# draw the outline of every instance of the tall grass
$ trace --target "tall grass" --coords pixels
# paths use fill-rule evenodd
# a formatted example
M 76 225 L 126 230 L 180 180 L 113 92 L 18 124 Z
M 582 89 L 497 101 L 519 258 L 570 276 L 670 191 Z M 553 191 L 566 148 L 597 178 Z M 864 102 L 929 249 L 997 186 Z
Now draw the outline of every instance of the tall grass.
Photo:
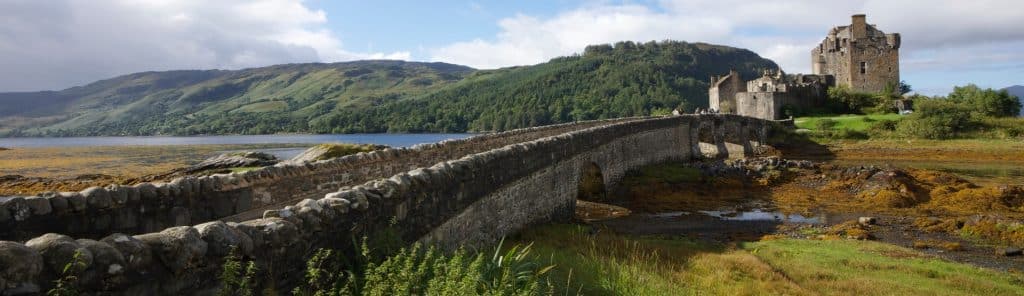
M 555 266 L 542 264 L 538 257 L 532 254 L 532 246 L 528 244 L 503 248 L 501 243 L 490 253 L 459 250 L 448 255 L 432 247 L 424 247 L 418 244 L 402 249 L 380 261 L 371 260 L 369 249 L 364 242 L 361 257 L 354 266 L 334 250 L 319 249 L 308 261 L 303 283 L 292 290 L 292 294 L 305 296 L 352 295 L 380 296 L 389 295 L 483 295 L 508 296 L 555 295 L 553 286 L 549 281 L 548 274 Z M 222 285 L 218 295 L 254 295 L 259 284 L 253 279 L 256 272 L 241 274 L 241 264 L 237 256 L 229 256 L 224 266 L 221 278 Z M 249 270 L 256 268 L 250 264 Z

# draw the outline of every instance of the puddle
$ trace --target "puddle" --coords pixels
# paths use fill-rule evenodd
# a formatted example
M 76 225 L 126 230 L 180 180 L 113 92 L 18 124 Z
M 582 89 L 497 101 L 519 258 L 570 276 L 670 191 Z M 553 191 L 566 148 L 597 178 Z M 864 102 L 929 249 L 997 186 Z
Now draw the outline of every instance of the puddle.
M 820 224 L 826 221 L 820 217 L 809 217 L 798 214 L 787 214 L 777 211 L 764 211 L 760 209 L 754 209 L 750 211 L 700 211 L 692 212 L 682 211 L 642 214 L 658 218 L 684 218 L 687 216 L 701 214 L 729 221 L 771 221 L 808 224 Z

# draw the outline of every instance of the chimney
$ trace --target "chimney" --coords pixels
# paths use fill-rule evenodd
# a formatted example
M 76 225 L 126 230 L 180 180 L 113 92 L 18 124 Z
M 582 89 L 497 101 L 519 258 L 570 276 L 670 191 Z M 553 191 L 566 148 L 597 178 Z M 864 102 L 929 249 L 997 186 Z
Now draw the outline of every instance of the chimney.
M 852 23 L 850 29 L 851 35 L 851 39 L 862 39 L 867 37 L 867 31 L 866 14 L 856 14 L 852 16 Z

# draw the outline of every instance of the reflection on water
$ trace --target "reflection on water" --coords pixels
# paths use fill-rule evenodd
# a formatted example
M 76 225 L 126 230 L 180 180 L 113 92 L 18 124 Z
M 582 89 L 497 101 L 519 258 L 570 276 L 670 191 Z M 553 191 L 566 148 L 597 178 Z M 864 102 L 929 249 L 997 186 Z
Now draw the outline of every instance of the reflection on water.
M 777 211 L 767 211 L 760 209 L 755 209 L 748 211 L 711 211 L 701 210 L 696 212 L 723 220 L 740 221 L 771 221 L 795 223 L 819 224 L 825 221 L 820 217 L 809 217 L 798 214 L 788 214 Z M 664 218 L 682 218 L 691 215 L 695 215 L 696 213 L 684 211 L 675 211 L 673 212 L 663 212 L 659 213 L 643 214 L 651 217 Z
M 831 162 L 836 164 L 845 166 L 860 165 L 872 165 L 886 167 L 894 167 L 924 169 L 940 171 L 956 174 L 974 183 L 981 185 L 996 185 L 1000 184 L 1015 185 L 1024 185 L 1024 165 L 1018 163 L 998 162 L 963 162 L 941 161 L 927 161 L 905 160 L 896 161 L 882 160 L 838 160 Z

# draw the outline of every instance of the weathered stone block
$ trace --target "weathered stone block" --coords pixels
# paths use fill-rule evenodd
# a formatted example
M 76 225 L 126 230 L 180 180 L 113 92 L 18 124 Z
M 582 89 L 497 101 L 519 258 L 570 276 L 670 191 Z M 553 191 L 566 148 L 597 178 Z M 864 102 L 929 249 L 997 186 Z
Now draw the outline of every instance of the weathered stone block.
M 25 198 L 25 202 L 30 209 L 33 215 L 46 215 L 52 213 L 52 207 L 50 202 L 48 198 L 40 196 L 30 196 Z
M 188 209 L 183 207 L 175 207 L 171 209 L 171 216 L 173 220 L 173 225 L 178 226 L 186 226 L 191 225 L 191 218 L 190 213 Z
M 105 209 L 110 207 L 111 202 L 112 202 L 108 191 L 100 187 L 91 187 L 82 191 L 81 190 L 81 195 L 85 197 L 87 206 L 93 209 Z
M 31 216 L 32 212 L 30 208 L 26 202 L 24 197 L 11 197 L 4 200 L 0 200 L 0 210 L 6 211 L 9 215 L 9 219 L 12 219 L 16 221 L 22 221 L 26 220 Z
M 0 241 L 0 290 L 6 295 L 28 294 L 39 293 L 39 288 L 35 281 L 36 277 L 41 273 L 43 266 L 43 259 L 39 252 L 33 249 L 19 243 L 7 241 Z
M 145 243 L 152 251 L 156 258 L 174 274 L 180 274 L 198 266 L 202 263 L 208 247 L 206 242 L 202 240 L 198 232 L 194 228 L 187 226 L 169 228 L 157 233 L 151 233 L 133 236 L 137 239 Z
M 243 232 L 220 221 L 214 221 L 201 224 L 195 226 L 201 237 L 208 245 L 208 255 L 222 257 L 228 255 L 232 249 L 236 249 L 239 254 L 248 255 L 252 253 L 253 247 L 253 243 L 251 238 Z
M 62 270 L 68 262 L 72 262 L 77 252 L 80 261 L 86 267 L 91 266 L 93 259 L 92 253 L 86 249 L 81 247 L 75 240 L 68 236 L 52 233 L 48 233 L 25 242 L 26 246 L 35 250 L 42 256 L 44 262 L 51 272 L 56 273 Z
M 83 282 L 90 283 L 95 287 L 111 286 L 120 282 L 120 277 L 124 274 L 126 266 L 126 261 L 120 252 L 115 248 L 107 243 L 89 239 L 78 239 L 76 242 L 91 253 L 93 257 L 93 263 L 81 277 Z
M 122 256 L 130 270 L 138 272 L 143 272 L 151 265 L 153 258 L 150 248 L 142 241 L 127 235 L 119 233 L 115 233 L 101 239 L 101 241 L 117 249 Z
M 111 207 L 121 207 L 125 205 L 128 201 L 128 192 L 124 189 L 125 187 L 118 185 L 110 185 L 106 187 L 111 199 Z

